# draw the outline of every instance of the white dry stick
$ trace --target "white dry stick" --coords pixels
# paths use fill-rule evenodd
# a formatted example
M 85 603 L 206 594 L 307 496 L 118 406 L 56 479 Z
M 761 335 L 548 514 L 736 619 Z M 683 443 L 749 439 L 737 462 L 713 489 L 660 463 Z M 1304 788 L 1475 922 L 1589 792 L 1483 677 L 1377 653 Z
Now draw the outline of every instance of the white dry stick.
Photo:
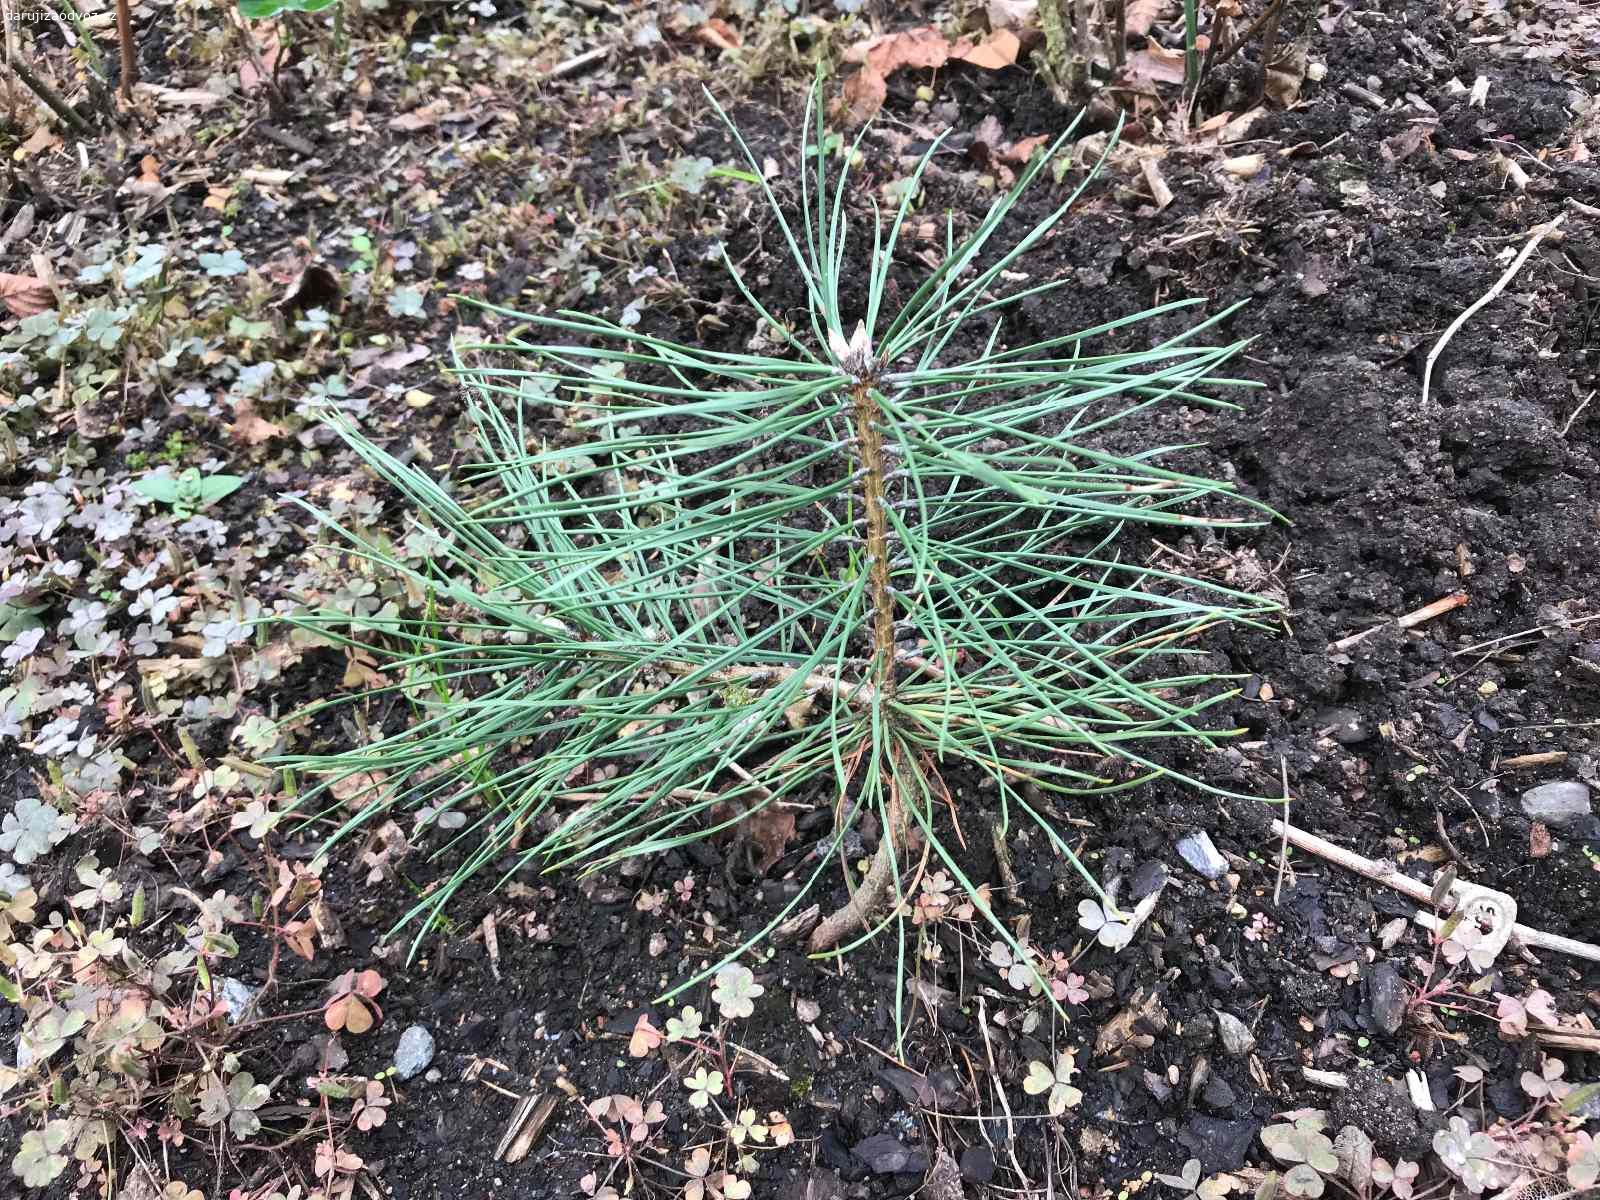
M 1553 220 L 1535 228 L 1529 241 L 1491 288 L 1458 316 L 1444 332 L 1429 353 L 1425 365 L 1422 393 L 1423 404 L 1427 405 L 1431 387 L 1431 377 L 1435 362 L 1445 347 L 1459 330 L 1472 316 L 1498 296 L 1516 275 L 1541 241 L 1563 223 L 1566 217 L 1564 212 Z
M 1270 829 L 1299 848 L 1406 895 L 1424 905 L 1432 905 L 1432 893 L 1429 887 L 1385 865 L 1371 860 L 1308 832 L 1274 819 Z M 1512 923 L 1509 934 L 1525 947 L 1549 950 L 1600 963 L 1600 946 Z M 1490 891 L 1470 884 L 1459 884 L 1452 890 L 1458 899 Z

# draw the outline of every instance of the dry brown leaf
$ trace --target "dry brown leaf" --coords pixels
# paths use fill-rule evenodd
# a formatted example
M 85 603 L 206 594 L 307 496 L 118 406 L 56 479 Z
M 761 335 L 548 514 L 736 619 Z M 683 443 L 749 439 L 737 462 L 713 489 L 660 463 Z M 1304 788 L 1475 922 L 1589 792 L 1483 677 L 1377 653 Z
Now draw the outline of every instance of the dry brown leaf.
M 780 806 L 776 803 L 770 803 L 763 808 L 747 817 L 744 824 L 760 853 L 756 865 L 757 872 L 763 875 L 773 867 L 781 857 L 796 834 L 796 818 L 794 810 Z
M 13 152 L 15 158 L 24 161 L 38 154 L 54 149 L 62 144 L 61 139 L 53 133 L 51 129 L 40 125 L 26 141 Z
M 846 50 L 845 62 L 859 62 L 862 68 L 844 83 L 843 99 L 851 119 L 858 122 L 867 120 L 878 112 L 887 96 L 887 77 L 895 71 L 908 68 L 929 69 L 943 66 L 950 57 L 951 47 L 941 32 L 928 26 L 872 38 Z
M 783 855 L 796 833 L 796 818 L 794 810 L 770 801 L 762 807 L 746 813 L 734 827 L 734 836 L 741 840 L 747 840 L 756 848 L 753 865 L 756 872 L 763 875 L 772 868 Z M 719 801 L 708 813 L 713 822 L 725 822 L 739 818 L 741 801 Z
M 6 273 L 0 273 L 0 299 L 11 313 L 19 317 L 30 317 L 51 308 L 53 304 L 52 297 L 45 281 L 35 276 Z
M 987 165 L 990 160 L 1001 158 L 1007 146 L 1003 128 L 997 117 L 990 113 L 982 119 L 974 132 L 970 152 L 981 167 Z
M 1185 78 L 1185 53 L 1180 49 L 1168 49 L 1151 40 L 1146 48 L 1129 55 L 1123 69 L 1123 75 L 1126 82 L 1135 86 L 1162 83 L 1183 83 Z
M 1309 61 L 1306 48 L 1298 43 L 1292 43 L 1286 47 L 1281 48 L 1271 61 L 1266 64 L 1263 87 L 1264 96 L 1271 103 L 1281 108 L 1290 108 L 1298 101 L 1301 87 L 1307 76 Z
M 1002 29 L 994 32 L 977 45 L 971 45 L 965 40 L 958 42 L 952 49 L 949 56 L 984 70 L 999 70 L 1015 64 L 1020 50 L 1020 41 L 1017 35 L 1009 29 Z
M 330 1030 L 336 1032 L 342 1030 L 355 1035 L 361 1034 L 371 1029 L 374 1023 L 373 1013 L 361 998 L 352 993 L 340 997 L 329 1004 L 325 1011 L 325 1023 Z
M 1005 150 L 1001 157 L 1006 161 L 1020 165 L 1027 164 L 1037 149 L 1052 140 L 1049 135 L 1036 135 L 1018 141 Z
M 1164 179 L 1155 155 L 1143 157 L 1141 163 L 1142 174 L 1150 190 L 1156 209 L 1161 211 L 1171 204 L 1174 197 L 1171 189 Z
M 1136 37 L 1146 37 L 1165 6 L 1164 0 L 1128 0 L 1125 10 L 1125 27 L 1128 35 Z
M 267 420 L 256 413 L 250 399 L 241 399 L 236 406 L 236 420 L 228 427 L 228 431 L 233 438 L 249 445 L 258 445 L 277 437 L 285 436 L 286 432 L 284 428 Z
M 943 65 L 949 55 L 949 44 L 939 30 L 930 25 L 894 33 L 875 36 L 846 48 L 842 57 L 846 64 L 861 65 L 871 63 L 886 74 L 902 67 L 916 66 L 935 67 Z
M 388 127 L 391 131 L 404 132 L 415 132 L 434 127 L 439 123 L 440 118 L 450 107 L 448 101 L 438 100 L 406 113 L 399 114 L 389 120 Z
M 696 40 L 704 44 L 723 51 L 737 50 L 743 44 L 740 35 L 722 18 L 711 18 L 697 28 L 694 35 Z

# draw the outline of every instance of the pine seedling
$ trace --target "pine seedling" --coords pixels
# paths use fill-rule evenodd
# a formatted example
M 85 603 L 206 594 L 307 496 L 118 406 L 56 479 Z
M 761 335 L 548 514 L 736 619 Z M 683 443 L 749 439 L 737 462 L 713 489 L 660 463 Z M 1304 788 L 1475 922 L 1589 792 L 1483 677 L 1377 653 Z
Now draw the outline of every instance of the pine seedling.
M 1195 660 L 1203 630 L 1229 622 L 1261 623 L 1275 607 L 1262 598 L 1123 558 L 1136 528 L 1259 525 L 1273 514 L 1234 495 L 1234 486 L 1162 465 L 1180 446 L 1127 447 L 1139 418 L 1160 405 L 1221 405 L 1219 368 L 1240 346 L 1197 343 L 1225 314 L 1135 352 L 1112 346 L 1182 301 L 1024 345 L 1008 344 L 1005 321 L 1021 303 L 1074 283 L 1031 283 L 1022 272 L 1093 175 L 1021 236 L 1006 223 L 1074 130 L 1037 155 L 966 237 L 947 231 L 938 265 L 909 280 L 903 265 L 913 206 L 937 143 L 921 158 L 892 215 L 877 214 L 865 245 L 849 238 L 850 168 L 831 169 L 816 93 L 802 135 L 798 213 L 784 209 L 737 129 L 717 107 L 751 166 L 806 299 L 794 324 L 723 258 L 762 331 L 743 353 L 668 341 L 584 312 L 503 313 L 520 335 L 457 353 L 480 460 L 441 480 L 373 442 L 342 415 L 328 418 L 375 473 L 398 490 L 433 554 L 419 562 L 318 514 L 345 550 L 427 600 L 418 616 L 302 610 L 293 623 L 379 660 L 400 697 L 366 745 L 277 761 L 320 779 L 301 806 L 333 787 L 351 807 L 336 837 L 401 808 L 452 816 L 460 865 L 408 914 L 434 915 L 480 870 L 575 866 L 592 872 L 814 803 L 833 809 L 832 834 L 798 865 L 805 887 L 745 948 L 794 914 L 868 812 L 882 830 L 875 857 L 846 902 L 809 933 L 813 952 L 837 952 L 906 915 L 920 869 L 945 869 L 1015 948 L 958 862 L 941 816 L 970 806 L 945 783 L 954 768 L 991 780 L 1000 822 L 1033 821 L 1113 914 L 1116 908 L 1061 836 L 1059 812 L 1083 794 L 1129 790 L 1171 775 L 1156 747 L 1174 739 L 1214 743 L 1206 711 L 1233 693 Z

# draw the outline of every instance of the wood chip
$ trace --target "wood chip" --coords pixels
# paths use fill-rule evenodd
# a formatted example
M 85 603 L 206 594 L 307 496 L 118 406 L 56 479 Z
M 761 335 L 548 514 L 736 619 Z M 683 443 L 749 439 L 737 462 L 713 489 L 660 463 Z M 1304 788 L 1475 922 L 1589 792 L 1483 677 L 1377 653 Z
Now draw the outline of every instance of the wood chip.
M 1150 191 L 1156 210 L 1163 210 L 1171 204 L 1175 196 L 1162 176 L 1158 162 L 1154 156 L 1146 156 L 1141 159 L 1141 172 Z
M 495 1152 L 495 1159 L 510 1164 L 520 1161 L 527 1155 L 544 1130 L 557 1105 L 557 1096 L 548 1092 L 542 1097 L 526 1097 L 519 1103 Z

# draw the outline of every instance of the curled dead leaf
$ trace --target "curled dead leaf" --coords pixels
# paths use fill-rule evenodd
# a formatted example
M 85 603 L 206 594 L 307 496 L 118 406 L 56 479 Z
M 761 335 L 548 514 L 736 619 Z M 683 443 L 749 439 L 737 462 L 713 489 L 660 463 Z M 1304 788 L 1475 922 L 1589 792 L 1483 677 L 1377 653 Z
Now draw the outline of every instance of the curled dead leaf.
M 984 70 L 999 70 L 1015 64 L 1020 50 L 1020 41 L 1017 34 L 1008 29 L 999 29 L 975 45 L 964 39 L 951 48 L 950 57 Z
M 935 28 L 928 26 L 875 37 L 849 48 L 843 57 L 846 62 L 861 63 L 860 69 L 844 83 L 843 101 L 851 119 L 859 122 L 872 118 L 887 97 L 887 78 L 896 71 L 909 68 L 928 69 L 941 67 L 950 59 L 951 47 L 943 34 Z
M 11 313 L 19 317 L 30 317 L 53 307 L 53 299 L 45 281 L 35 276 L 6 273 L 0 273 L 0 299 Z
M 46 152 L 60 146 L 62 141 L 49 127 L 40 125 L 26 141 L 12 153 L 18 161 L 24 161 L 38 154 Z
M 1146 183 L 1150 190 L 1152 199 L 1157 210 L 1162 210 L 1169 206 L 1174 198 L 1172 190 L 1163 177 L 1156 157 L 1152 155 L 1141 159 L 1141 171 Z
M 1123 18 L 1127 35 L 1131 37 L 1145 37 L 1166 6 L 1165 0 L 1127 0 Z
M 1182 49 L 1169 49 L 1151 40 L 1145 49 L 1138 50 L 1128 56 L 1122 71 L 1124 81 L 1129 85 L 1151 87 L 1157 84 L 1182 84 L 1185 78 L 1185 55 Z
M 236 419 L 228 428 L 229 434 L 235 439 L 249 445 L 258 445 L 277 437 L 285 436 L 286 431 L 283 427 L 265 419 L 256 412 L 251 401 L 246 398 L 238 401 L 235 409 Z
M 274 307 L 283 312 L 290 313 L 312 308 L 319 308 L 329 311 L 338 311 L 342 297 L 342 288 L 337 274 L 328 266 L 309 262 L 295 277 Z

